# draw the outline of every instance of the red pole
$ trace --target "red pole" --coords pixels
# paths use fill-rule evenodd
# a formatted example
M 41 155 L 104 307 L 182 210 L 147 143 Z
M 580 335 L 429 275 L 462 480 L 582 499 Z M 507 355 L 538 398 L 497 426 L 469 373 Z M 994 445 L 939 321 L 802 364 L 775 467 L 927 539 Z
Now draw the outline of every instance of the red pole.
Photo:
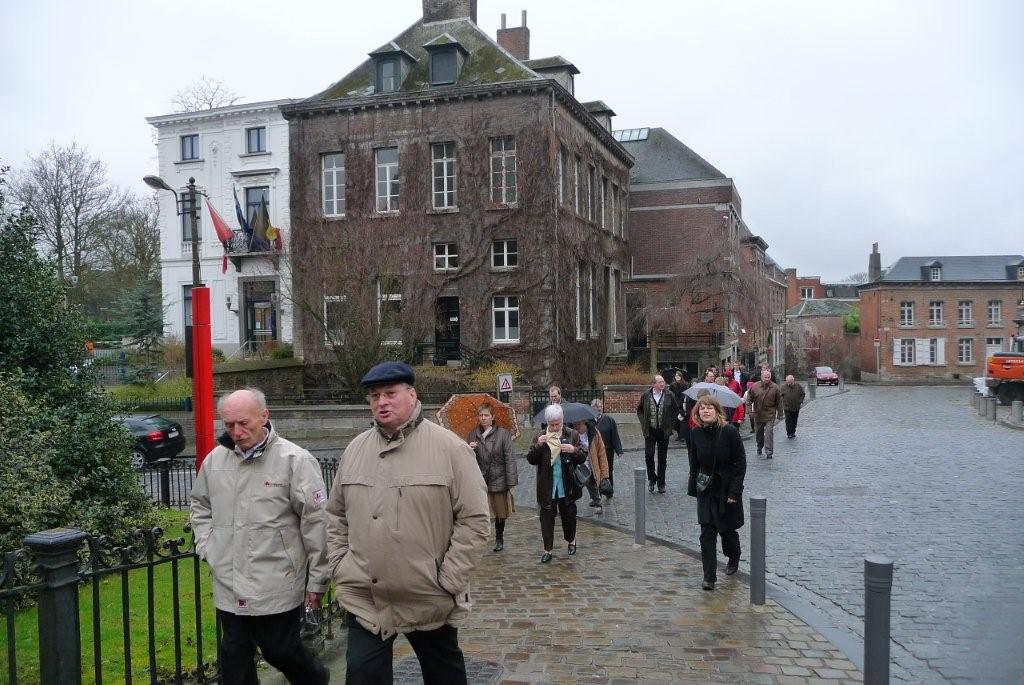
M 193 405 L 195 426 L 196 470 L 200 469 L 204 459 L 214 447 L 214 426 L 212 345 L 210 307 L 210 292 L 207 286 L 197 286 L 192 288 L 193 354 Z

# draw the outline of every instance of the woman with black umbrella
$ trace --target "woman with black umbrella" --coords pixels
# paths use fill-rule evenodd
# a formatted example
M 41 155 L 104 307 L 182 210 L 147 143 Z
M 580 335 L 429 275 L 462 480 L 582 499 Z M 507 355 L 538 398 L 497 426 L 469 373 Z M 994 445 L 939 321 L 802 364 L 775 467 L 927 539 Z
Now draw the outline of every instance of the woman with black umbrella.
M 703 395 L 697 399 L 695 407 L 696 428 L 691 431 L 690 467 L 688 494 L 697 498 L 697 516 L 701 530 L 700 544 L 704 578 L 702 586 L 704 590 L 714 590 L 717 578 L 717 564 L 716 543 L 719 536 L 722 540 L 722 549 L 728 560 L 726 575 L 732 575 L 737 571 L 741 553 L 738 530 L 744 523 L 742 496 L 746 466 L 744 447 L 738 430 L 727 422 L 724 410 L 718 400 L 711 395 Z

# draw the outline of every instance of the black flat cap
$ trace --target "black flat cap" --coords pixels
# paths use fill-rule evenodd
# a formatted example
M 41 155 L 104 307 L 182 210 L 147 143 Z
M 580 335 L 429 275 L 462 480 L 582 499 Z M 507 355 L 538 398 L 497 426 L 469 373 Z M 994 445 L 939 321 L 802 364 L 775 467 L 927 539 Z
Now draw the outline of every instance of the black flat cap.
M 371 368 L 361 379 L 361 384 L 366 387 L 378 385 L 390 385 L 400 383 L 406 383 L 410 385 L 415 385 L 415 377 L 413 369 L 405 363 L 392 361 L 378 364 Z

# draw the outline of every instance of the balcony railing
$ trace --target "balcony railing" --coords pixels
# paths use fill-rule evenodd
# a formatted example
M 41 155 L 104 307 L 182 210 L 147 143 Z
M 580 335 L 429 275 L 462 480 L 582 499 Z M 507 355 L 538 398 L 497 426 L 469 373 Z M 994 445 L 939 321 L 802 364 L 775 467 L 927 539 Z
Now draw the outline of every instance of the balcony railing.
M 661 348 L 692 349 L 706 349 L 720 347 L 724 344 L 724 333 L 720 331 L 709 333 L 679 333 L 663 331 L 655 333 L 657 346 Z

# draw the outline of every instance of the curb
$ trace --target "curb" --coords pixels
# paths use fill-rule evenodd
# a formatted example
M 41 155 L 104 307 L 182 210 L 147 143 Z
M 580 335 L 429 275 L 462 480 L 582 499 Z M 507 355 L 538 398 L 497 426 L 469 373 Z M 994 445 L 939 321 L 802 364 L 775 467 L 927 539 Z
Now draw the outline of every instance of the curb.
M 766 596 L 774 601 L 818 632 L 827 639 L 849 659 L 863 673 L 863 640 L 852 631 L 837 625 L 824 614 L 802 599 L 766 580 Z M 701 557 L 699 550 L 647 533 L 646 540 L 700 561 Z M 635 531 L 627 527 L 599 519 L 588 517 L 578 517 L 578 519 L 631 536 L 635 536 Z M 749 587 L 750 581 L 749 572 L 739 571 L 734 576 Z M 540 514 L 535 506 L 517 505 L 517 509 Z

